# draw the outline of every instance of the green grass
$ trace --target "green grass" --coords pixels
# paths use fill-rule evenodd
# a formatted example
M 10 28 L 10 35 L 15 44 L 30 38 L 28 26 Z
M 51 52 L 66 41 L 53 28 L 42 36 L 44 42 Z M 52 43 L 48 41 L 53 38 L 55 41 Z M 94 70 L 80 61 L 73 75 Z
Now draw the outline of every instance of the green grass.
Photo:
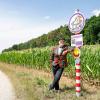
M 51 73 L 47 73 L 47 72 L 39 70 L 33 69 L 25 68 L 22 66 L 18 66 L 13 64 L 9 64 L 3 63 L 0 62 L 0 70 L 4 72 L 6 74 L 7 74 L 11 81 L 15 90 L 16 98 L 16 100 L 100 100 L 100 90 L 98 88 L 94 88 L 94 87 L 89 85 L 85 83 L 84 82 L 84 87 L 82 89 L 82 96 L 81 96 L 78 98 L 76 97 L 75 92 L 75 80 L 71 79 L 69 81 L 68 77 L 62 77 L 60 81 L 60 88 L 63 90 L 56 92 L 58 91 L 49 91 L 48 89 L 48 85 L 52 82 Z M 49 74 L 49 76 L 47 75 Z
M 17 51 L 7 52 L 0 54 L 0 61 L 13 64 L 21 65 L 25 67 L 27 66 L 29 68 L 39 69 L 48 70 L 46 71 L 50 70 L 50 63 L 49 61 L 50 57 L 50 53 L 51 47 L 47 47 L 43 48 L 38 48 L 27 50 L 21 51 Z M 94 79 L 100 79 L 100 45 L 92 45 L 90 46 L 85 46 L 81 48 L 81 67 L 82 75 L 86 78 L 90 78 L 90 77 Z M 75 72 L 74 59 L 72 55 L 70 54 L 69 53 L 67 57 L 69 65 L 68 66 L 65 70 L 65 74 L 66 74 L 73 77 L 74 75 L 75 77 Z

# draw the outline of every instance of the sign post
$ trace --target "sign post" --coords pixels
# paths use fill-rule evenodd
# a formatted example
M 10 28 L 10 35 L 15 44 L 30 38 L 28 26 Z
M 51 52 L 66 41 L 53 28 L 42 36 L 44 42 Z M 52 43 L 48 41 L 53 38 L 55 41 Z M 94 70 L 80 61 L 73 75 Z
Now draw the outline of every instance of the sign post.
M 85 20 L 83 16 L 79 11 L 78 9 L 77 11 L 70 19 L 69 24 L 68 28 L 69 27 L 70 32 L 74 34 L 74 35 L 71 36 L 71 46 L 75 46 L 75 48 L 73 52 L 73 55 L 75 59 L 75 63 L 76 73 L 76 86 L 75 84 L 76 88 L 76 95 L 78 98 L 81 94 L 81 69 L 80 64 L 81 66 L 80 61 L 80 56 L 81 50 L 80 52 L 80 47 L 83 46 L 83 35 L 79 33 L 83 30 L 83 29 L 85 25 Z

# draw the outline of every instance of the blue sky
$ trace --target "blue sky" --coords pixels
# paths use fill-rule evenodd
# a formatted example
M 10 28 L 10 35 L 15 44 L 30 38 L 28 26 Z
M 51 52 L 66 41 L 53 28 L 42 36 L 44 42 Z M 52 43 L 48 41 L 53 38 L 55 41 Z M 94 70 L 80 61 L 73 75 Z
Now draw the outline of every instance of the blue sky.
M 0 51 L 5 48 L 7 48 L 12 45 L 15 44 L 27 41 L 30 39 L 37 37 L 54 29 L 59 27 L 61 25 L 67 24 L 69 20 L 69 19 L 73 14 L 76 9 L 80 9 L 80 11 L 84 14 L 85 18 L 88 18 L 92 16 L 93 15 L 98 15 L 100 12 L 100 0 L 96 1 L 98 0 L 0 0 Z

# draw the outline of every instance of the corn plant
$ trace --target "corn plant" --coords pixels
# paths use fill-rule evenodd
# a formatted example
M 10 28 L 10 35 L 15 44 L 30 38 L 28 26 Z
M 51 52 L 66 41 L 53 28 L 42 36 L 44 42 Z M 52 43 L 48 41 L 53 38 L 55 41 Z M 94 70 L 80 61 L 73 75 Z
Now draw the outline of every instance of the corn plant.
M 51 47 L 45 47 L 43 48 L 37 48 L 26 50 L 21 51 L 17 51 L 5 52 L 0 54 L 0 61 L 3 62 L 15 64 L 24 66 L 25 67 L 33 68 L 35 69 L 50 70 L 50 59 L 49 61 L 50 57 Z M 81 70 L 84 77 L 91 77 L 100 79 L 100 45 L 93 45 L 89 46 L 83 46 L 81 49 Z M 68 61 L 68 65 L 69 64 L 67 68 L 66 66 L 65 73 L 66 73 L 73 76 L 75 75 L 75 71 L 74 60 L 73 56 L 70 54 L 69 53 L 67 57 Z

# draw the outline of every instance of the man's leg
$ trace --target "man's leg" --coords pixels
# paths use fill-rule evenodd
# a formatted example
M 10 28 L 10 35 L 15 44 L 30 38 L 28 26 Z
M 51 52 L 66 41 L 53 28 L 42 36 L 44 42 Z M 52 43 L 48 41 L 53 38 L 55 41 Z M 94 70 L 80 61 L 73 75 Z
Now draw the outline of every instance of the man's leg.
M 55 75 L 55 76 L 57 79 L 55 85 L 55 89 L 58 90 L 59 90 L 59 81 L 63 72 L 64 68 L 60 68 L 60 66 Z
M 59 68 L 59 66 L 55 66 L 57 67 L 53 67 L 53 77 L 55 77 L 56 73 Z M 57 81 L 54 86 L 55 90 L 59 90 L 59 81 Z
M 59 90 L 59 82 L 58 80 L 55 84 L 55 88 L 54 86 L 55 90 Z
M 58 69 L 57 66 L 52 66 L 53 79 L 54 79 L 57 69 Z M 51 83 L 49 89 L 52 90 L 50 89 L 54 89 L 55 86 L 52 84 Z
M 64 69 L 65 68 L 61 68 L 57 66 L 56 72 L 54 76 L 54 79 L 51 85 L 51 88 L 54 89 L 54 87 L 57 91 L 59 88 L 59 81 L 61 76 Z

